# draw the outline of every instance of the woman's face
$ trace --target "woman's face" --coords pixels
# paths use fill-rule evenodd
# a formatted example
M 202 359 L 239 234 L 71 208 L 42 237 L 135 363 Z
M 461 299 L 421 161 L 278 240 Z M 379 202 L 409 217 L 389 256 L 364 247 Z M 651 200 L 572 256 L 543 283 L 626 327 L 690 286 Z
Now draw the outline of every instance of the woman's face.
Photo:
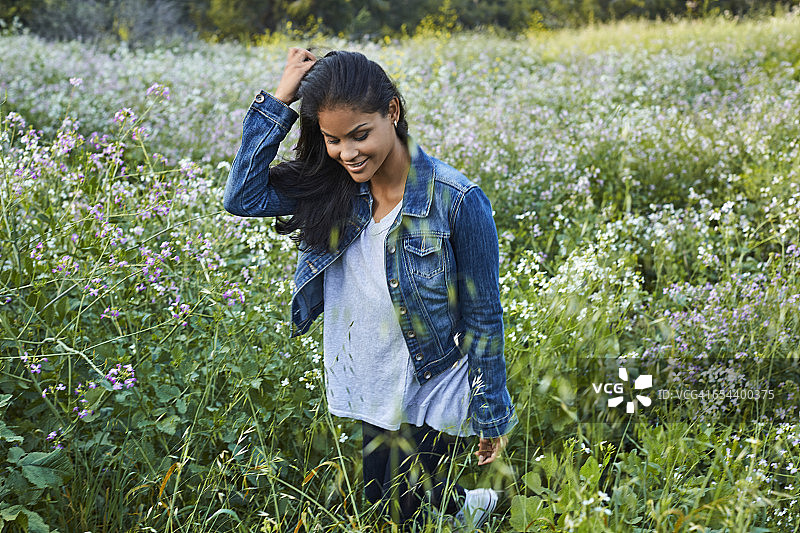
M 318 111 L 318 120 L 328 155 L 344 167 L 355 182 L 367 182 L 375 176 L 387 172 L 384 163 L 389 160 L 394 150 L 400 143 L 395 131 L 394 123 L 398 114 L 398 107 L 393 100 L 385 117 L 380 113 L 365 113 L 349 107 L 337 107 Z

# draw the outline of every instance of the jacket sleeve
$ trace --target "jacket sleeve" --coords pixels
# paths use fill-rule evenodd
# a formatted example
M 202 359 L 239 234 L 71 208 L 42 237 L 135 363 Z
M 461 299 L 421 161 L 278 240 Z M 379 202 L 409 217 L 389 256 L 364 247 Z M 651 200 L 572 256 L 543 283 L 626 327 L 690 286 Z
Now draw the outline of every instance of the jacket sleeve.
M 518 422 L 506 384 L 506 368 L 504 354 L 503 310 L 500 301 L 499 276 L 499 250 L 497 233 L 489 200 L 479 187 L 473 187 L 466 192 L 456 209 L 451 238 L 457 268 L 458 300 L 465 331 L 461 346 L 468 357 L 469 377 L 471 387 L 470 410 L 473 428 L 479 436 L 489 438 L 506 434 Z
M 298 117 L 297 113 L 288 106 L 262 90 L 256 97 L 244 119 L 241 145 L 232 164 L 224 192 L 223 205 L 226 210 L 234 215 L 259 217 L 292 215 L 297 202 L 275 190 L 269 183 L 269 167 L 276 155 L 280 144 L 288 133 Z

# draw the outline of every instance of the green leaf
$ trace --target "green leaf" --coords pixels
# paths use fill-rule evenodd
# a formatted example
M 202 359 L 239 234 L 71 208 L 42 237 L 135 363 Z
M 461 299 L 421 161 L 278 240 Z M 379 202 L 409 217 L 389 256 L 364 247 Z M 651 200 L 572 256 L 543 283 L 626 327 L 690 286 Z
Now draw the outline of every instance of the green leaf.
M 11 470 L 2 481 L 2 485 L 0 488 L 0 494 L 4 499 L 6 494 L 14 495 L 18 496 L 17 501 L 24 503 L 34 501 L 38 499 L 41 489 L 34 489 L 18 470 Z
M 541 480 L 539 474 L 535 472 L 527 472 L 523 477 L 523 481 L 528 488 L 535 493 L 539 495 L 542 489 Z
M 15 521 L 19 513 L 23 511 L 23 507 L 20 505 L 16 505 L 9 507 L 0 510 L 0 518 L 7 521 Z
M 175 433 L 178 425 L 181 420 L 179 416 L 175 415 L 170 415 L 170 416 L 163 418 L 156 422 L 156 427 L 161 431 L 167 434 L 171 435 Z
M 18 461 L 18 465 L 22 467 L 22 472 L 26 479 L 39 488 L 58 487 L 72 477 L 73 473 L 72 466 L 66 454 L 61 450 L 56 450 L 49 453 L 33 452 L 26 455 Z
M 29 518 L 27 509 L 20 505 L 17 505 L 0 510 L 0 525 L 3 521 L 14 522 L 24 531 L 33 531 L 28 529 L 29 523 Z
M 8 428 L 4 422 L 0 422 L 0 439 L 1 439 L 7 442 L 15 442 L 22 443 L 24 439 L 20 436 L 16 434 Z
M 125 403 L 129 397 L 133 394 L 132 391 L 128 390 L 119 390 L 115 395 L 115 401 L 118 403 Z
M 63 297 L 55 304 L 55 311 L 58 318 L 62 320 L 68 315 L 69 309 L 68 299 Z
M 14 447 L 9 450 L 7 458 L 8 462 L 13 463 L 11 464 L 16 464 L 19 460 L 24 454 L 24 450 L 19 447 Z
M 516 495 L 512 499 L 510 511 L 511 516 L 509 521 L 513 531 L 522 532 L 532 532 L 541 531 L 545 525 L 553 522 L 553 513 L 552 509 L 548 507 L 544 507 L 544 502 L 536 496 L 528 497 L 520 495 Z
M 12 399 L 12 394 L 4 394 L 0 395 L 0 408 L 5 408 L 10 402 L 11 397 Z
M 28 533 L 50 533 L 50 527 L 45 523 L 40 515 L 32 511 L 26 510 L 24 512 L 27 517 L 28 521 Z
M 166 403 L 171 401 L 179 397 L 182 391 L 176 386 L 172 385 L 162 385 L 155 387 L 156 395 L 159 401 Z
M 22 471 L 25 478 L 39 488 L 54 488 L 59 486 L 61 479 L 58 474 L 51 469 L 43 468 L 30 465 L 22 466 Z
M 580 470 L 581 475 L 587 483 L 594 485 L 599 481 L 600 471 L 598 462 L 594 456 L 589 456 L 588 458 L 582 466 Z
M 559 466 L 558 461 L 553 454 L 547 454 L 542 461 L 542 466 L 545 472 L 545 474 L 548 480 L 553 480 Z

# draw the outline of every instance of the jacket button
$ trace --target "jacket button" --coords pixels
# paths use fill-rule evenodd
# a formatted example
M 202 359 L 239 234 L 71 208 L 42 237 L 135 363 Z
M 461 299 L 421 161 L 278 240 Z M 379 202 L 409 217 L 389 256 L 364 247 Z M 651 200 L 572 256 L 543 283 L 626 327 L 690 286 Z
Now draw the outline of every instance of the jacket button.
M 389 282 L 390 286 L 393 288 L 397 288 L 399 284 L 398 280 L 396 279 L 391 279 Z
M 427 371 L 426 371 L 423 376 L 425 380 L 426 379 L 427 380 L 431 378 L 431 372 Z
M 417 361 L 421 361 L 423 359 L 423 355 L 421 354 L 417 354 L 415 357 L 415 358 Z
M 260 93 L 255 96 L 255 102 L 260 104 L 261 102 L 262 104 L 265 100 L 265 98 L 263 94 Z
M 406 307 L 400 306 L 399 309 L 400 314 L 402 315 L 406 315 L 407 311 Z
M 415 338 L 415 332 L 412 330 L 407 332 L 407 336 L 410 338 Z
M 396 248 L 393 244 L 392 246 L 390 246 L 388 251 L 389 251 L 390 254 L 394 254 L 396 250 Z

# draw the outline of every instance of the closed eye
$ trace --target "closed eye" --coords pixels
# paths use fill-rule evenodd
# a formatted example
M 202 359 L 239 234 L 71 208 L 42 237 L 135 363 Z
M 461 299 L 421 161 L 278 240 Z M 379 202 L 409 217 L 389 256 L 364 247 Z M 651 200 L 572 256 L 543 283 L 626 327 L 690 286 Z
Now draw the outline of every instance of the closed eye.
M 369 131 L 368 131 L 358 136 L 354 136 L 353 139 L 358 142 L 359 142 L 363 141 L 367 139 L 369 134 Z M 327 144 L 336 144 L 340 141 L 337 138 L 329 137 L 326 139 Z

